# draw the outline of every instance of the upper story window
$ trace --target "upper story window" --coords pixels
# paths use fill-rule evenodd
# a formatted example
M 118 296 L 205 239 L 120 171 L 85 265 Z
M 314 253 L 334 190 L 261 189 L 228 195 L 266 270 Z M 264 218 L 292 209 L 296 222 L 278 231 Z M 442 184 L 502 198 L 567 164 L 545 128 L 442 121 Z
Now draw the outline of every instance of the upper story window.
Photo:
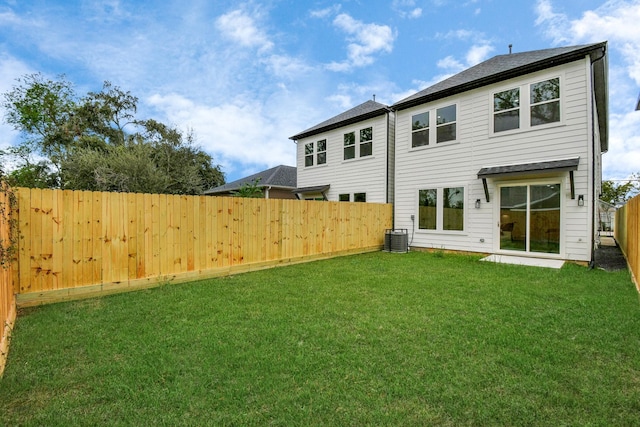
M 437 138 L 436 142 L 438 143 L 455 140 L 456 138 L 456 105 L 451 105 L 436 110 L 436 114 L 437 120 L 436 124 L 437 128 Z
M 561 121 L 560 100 L 560 77 L 550 79 L 498 92 L 493 94 L 493 132 L 496 133 L 518 129 L 528 130 L 532 127 Z
M 435 140 L 436 144 L 446 142 L 457 140 L 457 104 L 447 106 L 413 115 L 411 119 L 411 147 L 413 148 L 430 145 L 430 142 Z
M 317 159 L 317 163 L 318 165 L 327 163 L 326 162 L 326 154 L 327 144 L 326 140 L 322 140 L 317 142 L 317 153 L 316 151 Z
M 352 159 L 355 158 L 355 132 L 351 132 L 344 135 L 344 160 Z
M 343 159 L 346 160 L 354 159 L 357 157 L 364 157 L 371 156 L 373 152 L 373 131 L 372 126 L 358 130 L 343 134 L 344 140 L 344 147 L 343 145 L 344 154 Z M 356 144 L 356 134 L 358 137 L 358 144 Z
M 429 112 L 425 112 L 412 116 L 412 147 L 424 146 L 429 144 Z
M 560 89 L 559 78 L 552 79 L 530 85 L 530 96 L 531 126 L 556 122 L 560 121 Z
M 494 132 L 499 132 L 514 129 L 518 129 L 520 126 L 520 88 L 515 88 L 494 94 L 494 111 Z
M 314 165 L 314 159 L 316 165 L 326 164 L 326 140 L 321 140 L 316 143 L 312 142 L 305 144 L 305 167 L 309 167 Z
M 305 144 L 305 167 L 313 166 L 314 162 L 314 143 L 313 142 Z
M 368 127 L 360 130 L 360 157 L 370 156 L 372 153 L 372 128 Z

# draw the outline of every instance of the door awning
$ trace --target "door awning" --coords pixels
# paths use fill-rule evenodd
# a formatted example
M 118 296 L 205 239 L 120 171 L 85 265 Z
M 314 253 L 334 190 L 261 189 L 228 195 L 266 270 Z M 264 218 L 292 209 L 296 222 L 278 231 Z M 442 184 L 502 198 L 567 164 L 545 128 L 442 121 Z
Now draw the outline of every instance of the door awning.
M 575 189 L 573 172 L 578 169 L 579 161 L 579 157 L 567 159 L 541 162 L 517 164 L 482 168 L 477 174 L 478 178 L 483 180 L 483 183 L 486 201 L 489 202 L 488 184 L 485 179 L 500 176 L 519 176 L 532 174 L 549 173 L 568 171 L 570 175 L 571 193 L 571 198 L 575 200 Z
M 325 192 L 330 188 L 330 185 L 319 185 L 321 186 L 316 186 L 297 188 L 291 191 L 300 199 L 300 195 L 307 194 L 321 194 L 326 201 L 327 199 Z

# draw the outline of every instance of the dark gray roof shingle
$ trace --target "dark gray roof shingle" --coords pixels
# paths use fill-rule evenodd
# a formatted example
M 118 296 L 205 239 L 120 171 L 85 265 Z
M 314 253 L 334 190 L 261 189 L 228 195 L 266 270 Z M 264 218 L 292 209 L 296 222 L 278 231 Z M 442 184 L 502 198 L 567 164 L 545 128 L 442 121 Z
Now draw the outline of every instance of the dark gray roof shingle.
M 234 181 L 205 191 L 204 194 L 216 194 L 239 190 L 244 184 L 252 184 L 259 178 L 259 187 L 275 187 L 289 189 L 295 189 L 297 182 L 297 171 L 296 167 L 283 165 L 280 165 L 269 169 Z
M 297 140 L 323 132 L 341 127 L 353 123 L 384 114 L 389 110 L 389 107 L 383 104 L 370 100 L 369 100 L 349 110 L 331 118 L 289 138 L 293 140 Z

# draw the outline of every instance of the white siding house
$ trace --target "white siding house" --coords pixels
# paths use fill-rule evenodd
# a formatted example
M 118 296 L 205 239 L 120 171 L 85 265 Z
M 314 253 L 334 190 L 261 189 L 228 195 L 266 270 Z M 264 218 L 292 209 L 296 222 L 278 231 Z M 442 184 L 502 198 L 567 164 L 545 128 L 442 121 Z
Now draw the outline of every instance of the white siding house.
M 387 202 L 394 203 L 394 228 L 409 229 L 410 246 L 414 247 L 562 259 L 592 262 L 597 236 L 597 204 L 601 183 L 601 156 L 608 148 L 607 42 L 565 47 L 496 56 L 404 99 L 389 107 L 369 101 L 292 137 L 297 144 L 297 191 L 300 197 L 358 201 Z M 370 134 L 371 147 L 366 138 Z
M 597 228 L 595 221 L 601 178 L 601 153 L 606 151 L 607 116 L 606 43 L 496 56 L 391 106 L 396 112 L 395 227 L 412 230 L 411 246 L 417 247 L 555 258 L 591 262 Z
M 392 201 L 392 187 L 390 179 L 393 175 L 391 146 L 393 141 L 393 113 L 387 106 L 373 101 L 369 101 L 291 137 L 297 143 L 297 193 L 300 199 L 320 199 L 336 201 L 367 202 L 387 203 Z

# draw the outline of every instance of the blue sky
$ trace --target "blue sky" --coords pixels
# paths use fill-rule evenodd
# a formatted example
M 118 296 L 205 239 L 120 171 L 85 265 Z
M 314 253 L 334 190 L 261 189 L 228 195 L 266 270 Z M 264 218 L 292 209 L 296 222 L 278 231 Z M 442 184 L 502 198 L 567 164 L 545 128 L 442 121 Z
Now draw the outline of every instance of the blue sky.
M 193 129 L 199 145 L 213 156 L 230 181 L 279 164 L 295 165 L 295 145 L 288 137 L 372 98 L 389 105 L 446 77 L 493 56 L 508 53 L 509 43 L 515 52 L 609 40 L 610 150 L 604 157 L 604 179 L 623 179 L 640 170 L 640 111 L 633 111 L 640 91 L 640 0 L 528 0 L 363 0 L 329 1 L 271 0 L 267 1 L 183 0 L 152 1 L 148 0 L 0 0 L 0 93 L 10 90 L 22 74 L 41 72 L 51 78 L 64 73 L 80 94 L 100 90 L 105 79 L 139 97 L 139 118 L 153 118 L 186 130 Z M 19 142 L 20 136 L 4 123 L 0 125 L 0 149 Z

